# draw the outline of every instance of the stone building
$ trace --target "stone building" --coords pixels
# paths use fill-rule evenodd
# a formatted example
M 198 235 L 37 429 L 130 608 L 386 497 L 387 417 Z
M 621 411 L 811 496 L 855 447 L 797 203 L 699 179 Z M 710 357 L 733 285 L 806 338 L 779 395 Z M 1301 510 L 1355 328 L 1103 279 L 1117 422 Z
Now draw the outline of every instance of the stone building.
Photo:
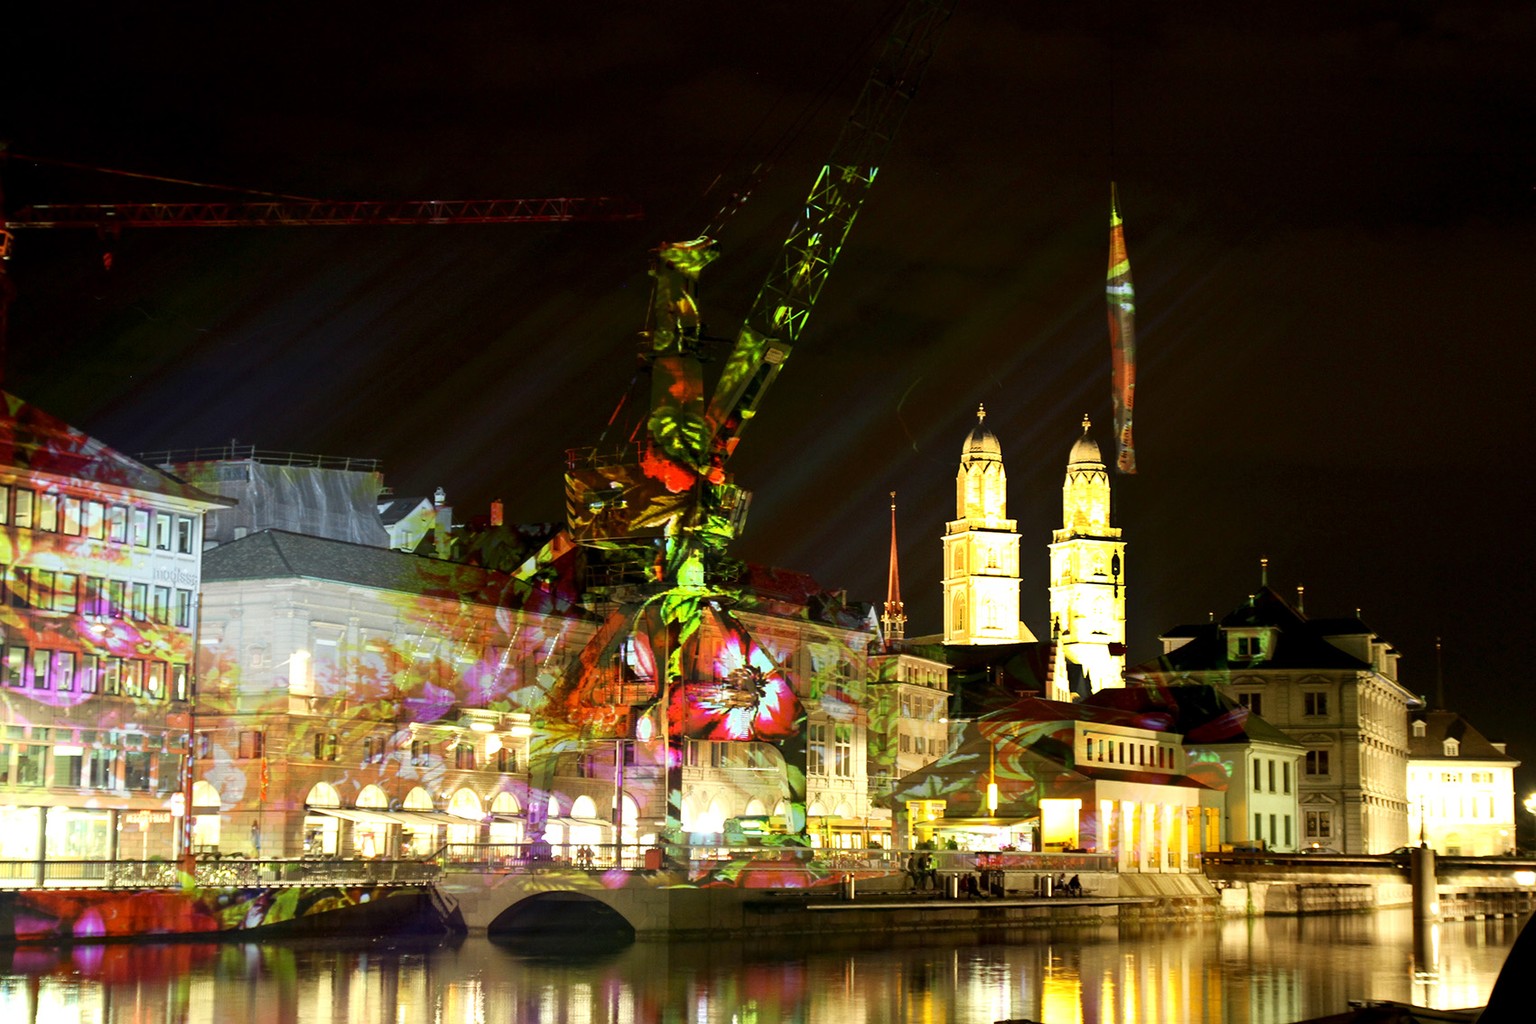
M 1398 653 L 1357 618 L 1307 618 L 1267 585 L 1219 622 L 1182 626 L 1162 634 L 1163 656 L 1127 674 L 1148 684 L 1170 686 L 1191 683 L 1217 687 L 1304 747 L 1298 784 L 1301 843 L 1351 853 L 1383 853 L 1408 843 L 1408 712 L 1418 701 L 1397 679 Z
M 205 514 L 228 503 L 135 460 L 12 395 L 0 392 L 0 642 L 0 725 L 0 861 L 170 859 L 180 852 L 186 757 Z
M 1409 749 L 1407 774 L 1409 843 L 1416 846 L 1421 840 L 1444 856 L 1509 856 L 1515 852 L 1516 812 L 1513 771 L 1521 763 L 1506 752 L 1505 744 L 1490 741 L 1461 716 L 1449 710 L 1413 710 L 1409 720 Z

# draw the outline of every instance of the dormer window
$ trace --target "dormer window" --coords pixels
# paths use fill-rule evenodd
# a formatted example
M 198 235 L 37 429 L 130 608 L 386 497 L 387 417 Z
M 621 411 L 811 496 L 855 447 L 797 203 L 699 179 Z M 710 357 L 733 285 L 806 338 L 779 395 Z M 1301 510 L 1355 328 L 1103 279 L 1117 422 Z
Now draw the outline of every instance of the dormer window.
M 1424 738 L 1427 733 L 1427 723 L 1423 720 L 1417 720 L 1412 723 L 1412 734 L 1414 738 Z
M 1227 632 L 1228 658 L 1232 660 L 1256 661 L 1265 659 L 1270 656 L 1271 641 L 1270 630 L 1254 630 L 1241 632 Z
M 1444 755 L 1448 757 L 1454 757 L 1459 756 L 1459 740 L 1452 738 L 1447 738 L 1444 742 L 1443 747 Z

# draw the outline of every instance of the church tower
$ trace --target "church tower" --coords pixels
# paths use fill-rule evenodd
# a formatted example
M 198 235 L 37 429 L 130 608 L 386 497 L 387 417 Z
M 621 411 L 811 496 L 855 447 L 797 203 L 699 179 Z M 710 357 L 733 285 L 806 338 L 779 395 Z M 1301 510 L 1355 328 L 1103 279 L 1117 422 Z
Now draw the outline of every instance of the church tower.
M 957 518 L 947 524 L 943 544 L 944 643 L 955 645 L 971 645 L 1033 642 L 1035 638 L 1019 620 L 1019 540 L 1015 521 L 1006 518 L 1006 479 L 999 440 L 985 424 L 985 407 L 978 407 L 978 422 L 964 441 L 957 479 Z
M 1125 548 L 1120 529 L 1110 525 L 1110 479 L 1096 442 L 1091 438 L 1089 417 L 1083 416 L 1083 433 L 1071 449 L 1063 490 L 1063 525 L 1054 532 L 1050 546 L 1050 594 L 1052 633 L 1057 645 L 1057 679 L 1080 695 L 1123 685 L 1125 650 Z
M 888 593 L 880 619 L 885 649 L 889 651 L 904 638 L 906 619 L 900 593 L 896 523 L 896 492 L 891 491 L 891 540 L 888 576 Z

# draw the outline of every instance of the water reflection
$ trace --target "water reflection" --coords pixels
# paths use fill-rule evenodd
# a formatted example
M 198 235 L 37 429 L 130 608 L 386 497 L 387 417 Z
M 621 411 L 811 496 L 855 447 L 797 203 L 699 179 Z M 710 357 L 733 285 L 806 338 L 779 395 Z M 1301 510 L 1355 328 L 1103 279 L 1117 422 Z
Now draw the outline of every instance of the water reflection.
M 479 939 L 452 945 L 340 944 L 96 946 L 64 950 L 20 949 L 0 953 L 0 1021 L 56 1024 L 344 1024 L 535 1021 L 557 1024 L 764 1024 L 771 1022 L 989 1022 L 1020 1017 L 1055 1024 L 1278 1024 L 1343 1010 L 1350 999 L 1392 999 L 1445 1008 L 1481 1005 L 1518 928 L 1510 919 L 1440 925 L 1428 948 L 1436 949 L 1435 971 L 1416 970 L 1413 923 L 1405 912 L 1367 916 L 1287 918 L 1087 928 L 853 938 L 833 945 L 789 942 L 643 944 L 607 954 L 583 955 L 566 950 L 501 947 Z

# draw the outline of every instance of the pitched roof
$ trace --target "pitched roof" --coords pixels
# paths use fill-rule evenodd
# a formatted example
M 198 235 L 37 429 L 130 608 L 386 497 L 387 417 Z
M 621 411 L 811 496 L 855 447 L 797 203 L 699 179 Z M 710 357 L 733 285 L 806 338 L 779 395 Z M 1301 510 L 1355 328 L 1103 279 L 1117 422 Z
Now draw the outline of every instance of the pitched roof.
M 1170 722 L 1167 730 L 1182 734 L 1187 745 L 1258 742 L 1302 749 L 1303 745 L 1228 696 L 1217 686 L 1205 684 L 1163 684 L 1129 679 L 1125 687 L 1104 689 L 1085 699 L 1084 704 L 1116 709 L 1142 716 L 1164 715 Z
M 234 502 L 208 493 L 120 452 L 8 392 L 0 391 L 0 465 L 26 472 L 51 475 L 85 483 L 132 490 L 185 500 L 209 507 L 230 506 Z
M 264 530 L 203 553 L 202 576 L 204 583 L 291 578 L 317 579 L 424 597 L 448 599 L 584 617 L 582 613 L 540 583 L 520 580 L 501 572 L 386 549 L 275 530 Z
M 1372 666 L 1331 643 L 1329 637 L 1372 635 L 1372 631 L 1356 618 L 1307 619 L 1293 609 L 1281 596 L 1267 586 L 1260 589 L 1251 599 L 1216 623 L 1182 625 L 1161 635 L 1167 638 L 1190 637 L 1187 642 L 1152 661 L 1133 668 L 1129 672 L 1182 674 L 1206 671 L 1281 670 L 1364 670 Z M 1274 630 L 1275 636 L 1261 657 L 1229 658 L 1228 630 L 1249 628 Z
M 1410 716 L 1410 723 L 1425 722 L 1425 735 L 1421 737 L 1414 735 L 1414 729 L 1410 727 L 1408 743 L 1410 760 L 1433 760 L 1456 761 L 1462 760 L 1501 761 L 1517 766 L 1520 761 L 1503 753 L 1458 713 L 1445 710 L 1414 711 Z M 1445 755 L 1444 746 L 1446 739 L 1456 739 L 1459 744 L 1458 754 L 1452 757 Z

